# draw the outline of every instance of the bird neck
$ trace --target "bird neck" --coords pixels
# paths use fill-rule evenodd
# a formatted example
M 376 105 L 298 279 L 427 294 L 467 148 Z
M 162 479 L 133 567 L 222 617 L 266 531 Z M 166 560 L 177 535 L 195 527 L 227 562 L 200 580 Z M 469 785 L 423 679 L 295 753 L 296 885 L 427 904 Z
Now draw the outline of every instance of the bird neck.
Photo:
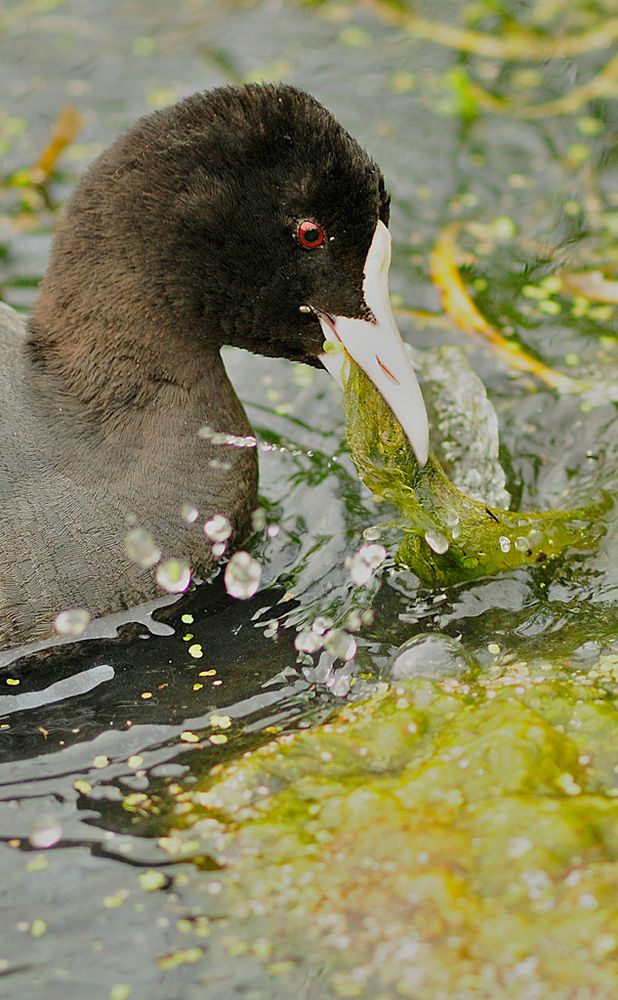
M 99 274 L 94 282 L 91 271 L 86 282 L 82 260 L 69 267 L 66 258 L 56 252 L 41 290 L 31 325 L 30 344 L 30 364 L 39 384 L 48 383 L 55 395 L 78 407 L 86 420 L 109 432 L 138 420 L 165 396 L 188 397 L 200 385 L 221 383 L 219 391 L 231 390 L 220 357 L 218 343 L 198 336 L 173 308 L 160 300 L 150 300 L 137 273 L 133 272 L 120 275 Z

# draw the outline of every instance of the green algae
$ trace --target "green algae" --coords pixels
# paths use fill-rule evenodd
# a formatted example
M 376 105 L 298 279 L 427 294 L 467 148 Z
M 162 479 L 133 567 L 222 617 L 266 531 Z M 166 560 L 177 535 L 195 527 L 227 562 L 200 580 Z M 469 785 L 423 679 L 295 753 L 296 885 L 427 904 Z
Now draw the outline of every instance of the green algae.
M 217 912 L 236 943 L 268 942 L 268 958 L 320 971 L 322 996 L 407 997 L 417 1000 L 550 997 L 554 1000 L 604 1000 L 614 996 L 618 972 L 618 779 L 615 748 L 618 731 L 615 668 L 575 680 L 519 663 L 500 675 L 474 683 L 413 681 L 380 690 L 367 701 L 342 708 L 327 725 L 278 739 L 232 763 L 214 768 L 207 779 L 180 797 L 178 822 L 190 829 L 169 839 L 170 845 L 188 835 L 221 865 L 222 895 L 217 895 Z
M 533 513 L 513 512 L 489 506 L 464 494 L 451 483 L 436 457 L 431 453 L 425 467 L 421 469 L 400 425 L 365 373 L 349 358 L 348 373 L 345 380 L 345 398 L 348 441 L 354 462 L 361 478 L 374 493 L 399 507 L 404 516 L 404 537 L 397 554 L 398 560 L 408 566 L 428 586 L 444 586 L 529 565 L 543 564 L 560 556 L 568 549 L 583 550 L 594 548 L 604 530 L 601 517 L 609 505 L 609 497 L 577 510 Z

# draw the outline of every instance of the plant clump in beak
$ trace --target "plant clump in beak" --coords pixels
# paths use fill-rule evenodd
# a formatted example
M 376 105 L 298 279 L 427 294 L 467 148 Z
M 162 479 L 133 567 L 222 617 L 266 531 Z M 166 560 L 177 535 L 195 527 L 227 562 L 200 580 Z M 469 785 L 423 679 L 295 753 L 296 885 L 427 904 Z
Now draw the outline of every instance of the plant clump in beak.
M 396 557 L 416 574 L 424 585 L 435 587 L 446 586 L 528 565 L 542 564 L 554 559 L 569 549 L 586 550 L 595 547 L 604 530 L 600 517 L 610 505 L 608 496 L 593 505 L 575 510 L 534 513 L 513 512 L 490 507 L 465 495 L 452 484 L 434 455 L 430 453 L 426 465 L 420 466 L 405 434 L 389 407 L 367 376 L 352 359 L 348 358 L 344 382 L 348 442 L 354 462 L 361 478 L 371 491 L 399 507 L 404 517 L 404 536 Z

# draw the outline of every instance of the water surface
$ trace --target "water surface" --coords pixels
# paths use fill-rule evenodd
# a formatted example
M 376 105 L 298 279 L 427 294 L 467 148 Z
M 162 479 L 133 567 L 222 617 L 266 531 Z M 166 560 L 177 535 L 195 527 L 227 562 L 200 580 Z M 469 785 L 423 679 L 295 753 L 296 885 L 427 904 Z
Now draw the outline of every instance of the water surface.
M 482 378 L 498 415 L 507 488 L 515 505 L 527 509 L 569 506 L 615 488 L 618 466 L 616 423 L 616 234 L 618 226 L 617 78 L 608 43 L 587 35 L 610 19 L 611 5 L 554 5 L 420 4 L 413 21 L 405 4 L 239 4 L 132 0 L 26 3 L 21 0 L 0 11 L 0 172 L 5 179 L 0 227 L 0 293 L 16 308 L 31 308 L 45 264 L 57 209 L 90 159 L 138 115 L 201 88 L 250 79 L 282 79 L 313 92 L 378 159 L 392 193 L 393 291 L 405 337 L 418 348 L 457 344 Z M 275 736 L 322 722 L 342 699 L 373 691 L 397 646 L 421 632 L 439 632 L 456 639 L 484 678 L 559 664 L 561 680 L 614 662 L 617 634 L 617 522 L 611 514 L 599 549 L 544 570 L 534 568 L 433 593 L 388 560 L 368 588 L 355 588 L 344 560 L 359 550 L 365 529 L 393 516 L 364 490 L 345 451 L 342 400 L 327 374 L 230 350 L 225 360 L 262 443 L 260 489 L 269 527 L 253 538 L 252 551 L 264 567 L 263 589 L 249 603 L 231 601 L 218 583 L 166 617 L 172 629 L 125 627 L 124 636 L 4 666 L 0 691 L 2 923 L 0 994 L 10 997 L 181 997 L 377 996 L 375 987 L 341 969 L 334 941 L 318 939 L 305 966 L 296 941 L 267 956 L 258 931 L 227 903 L 214 913 L 214 923 L 232 918 L 232 927 L 215 934 L 205 892 L 216 898 L 221 876 L 173 858 L 160 839 L 181 823 L 170 788 L 191 789 L 208 771 Z M 558 392 L 536 376 L 515 371 L 446 311 L 430 265 L 431 250 L 450 225 L 454 229 L 458 263 L 468 291 L 488 323 L 556 371 L 592 383 L 586 392 Z M 372 605 L 376 617 L 354 630 L 360 648 L 351 669 L 308 654 L 299 662 L 293 639 L 322 615 L 345 624 L 350 611 Z M 82 133 L 66 151 L 44 194 L 18 174 L 37 161 L 59 111 L 71 103 L 86 117 Z M 510 996 L 543 997 L 543 967 L 536 964 L 533 983 L 515 979 Z M 191 852 L 205 869 L 216 865 L 211 848 Z M 454 38 L 435 28 L 435 23 L 462 29 Z M 567 982 L 555 996 L 579 997 Z M 543 760 L 557 752 L 553 743 L 538 750 Z M 555 35 L 572 40 L 557 55 Z M 269 907 L 270 932 L 282 915 Z M 581 281 L 598 271 L 605 285 Z M 601 947 L 592 965 L 613 955 Z M 410 966 L 405 948 L 394 961 Z M 514 35 L 515 19 L 530 36 Z

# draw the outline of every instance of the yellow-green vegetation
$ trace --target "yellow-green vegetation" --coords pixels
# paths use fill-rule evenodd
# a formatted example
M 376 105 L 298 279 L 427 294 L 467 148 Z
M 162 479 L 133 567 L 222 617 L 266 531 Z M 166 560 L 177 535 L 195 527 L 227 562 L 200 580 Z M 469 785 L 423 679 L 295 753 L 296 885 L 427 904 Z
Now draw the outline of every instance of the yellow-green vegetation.
M 415 1000 L 550 997 L 554 1000 L 610 1000 L 618 980 L 618 891 L 617 656 L 607 656 L 587 677 L 522 663 L 500 668 L 475 683 L 417 680 L 382 689 L 367 701 L 343 708 L 326 726 L 282 737 L 228 765 L 215 767 L 206 781 L 179 796 L 178 811 L 193 843 L 224 867 L 216 912 L 227 917 L 239 948 L 267 941 L 269 960 L 300 962 L 306 974 L 311 967 L 322 969 L 324 996 L 409 997 Z M 185 834 L 178 833 L 166 840 L 177 852 Z
M 364 372 L 350 358 L 345 390 L 348 443 L 360 476 L 372 491 L 400 508 L 405 518 L 403 525 L 405 536 L 398 552 L 398 559 L 414 571 L 423 583 L 432 586 L 444 586 L 530 564 L 542 564 L 561 555 L 567 548 L 588 549 L 594 547 L 603 531 L 601 516 L 610 501 L 605 496 L 598 504 L 577 510 L 534 513 L 513 512 L 490 507 L 463 494 L 449 480 L 437 459 L 431 454 L 425 468 L 420 468 L 399 423 Z

